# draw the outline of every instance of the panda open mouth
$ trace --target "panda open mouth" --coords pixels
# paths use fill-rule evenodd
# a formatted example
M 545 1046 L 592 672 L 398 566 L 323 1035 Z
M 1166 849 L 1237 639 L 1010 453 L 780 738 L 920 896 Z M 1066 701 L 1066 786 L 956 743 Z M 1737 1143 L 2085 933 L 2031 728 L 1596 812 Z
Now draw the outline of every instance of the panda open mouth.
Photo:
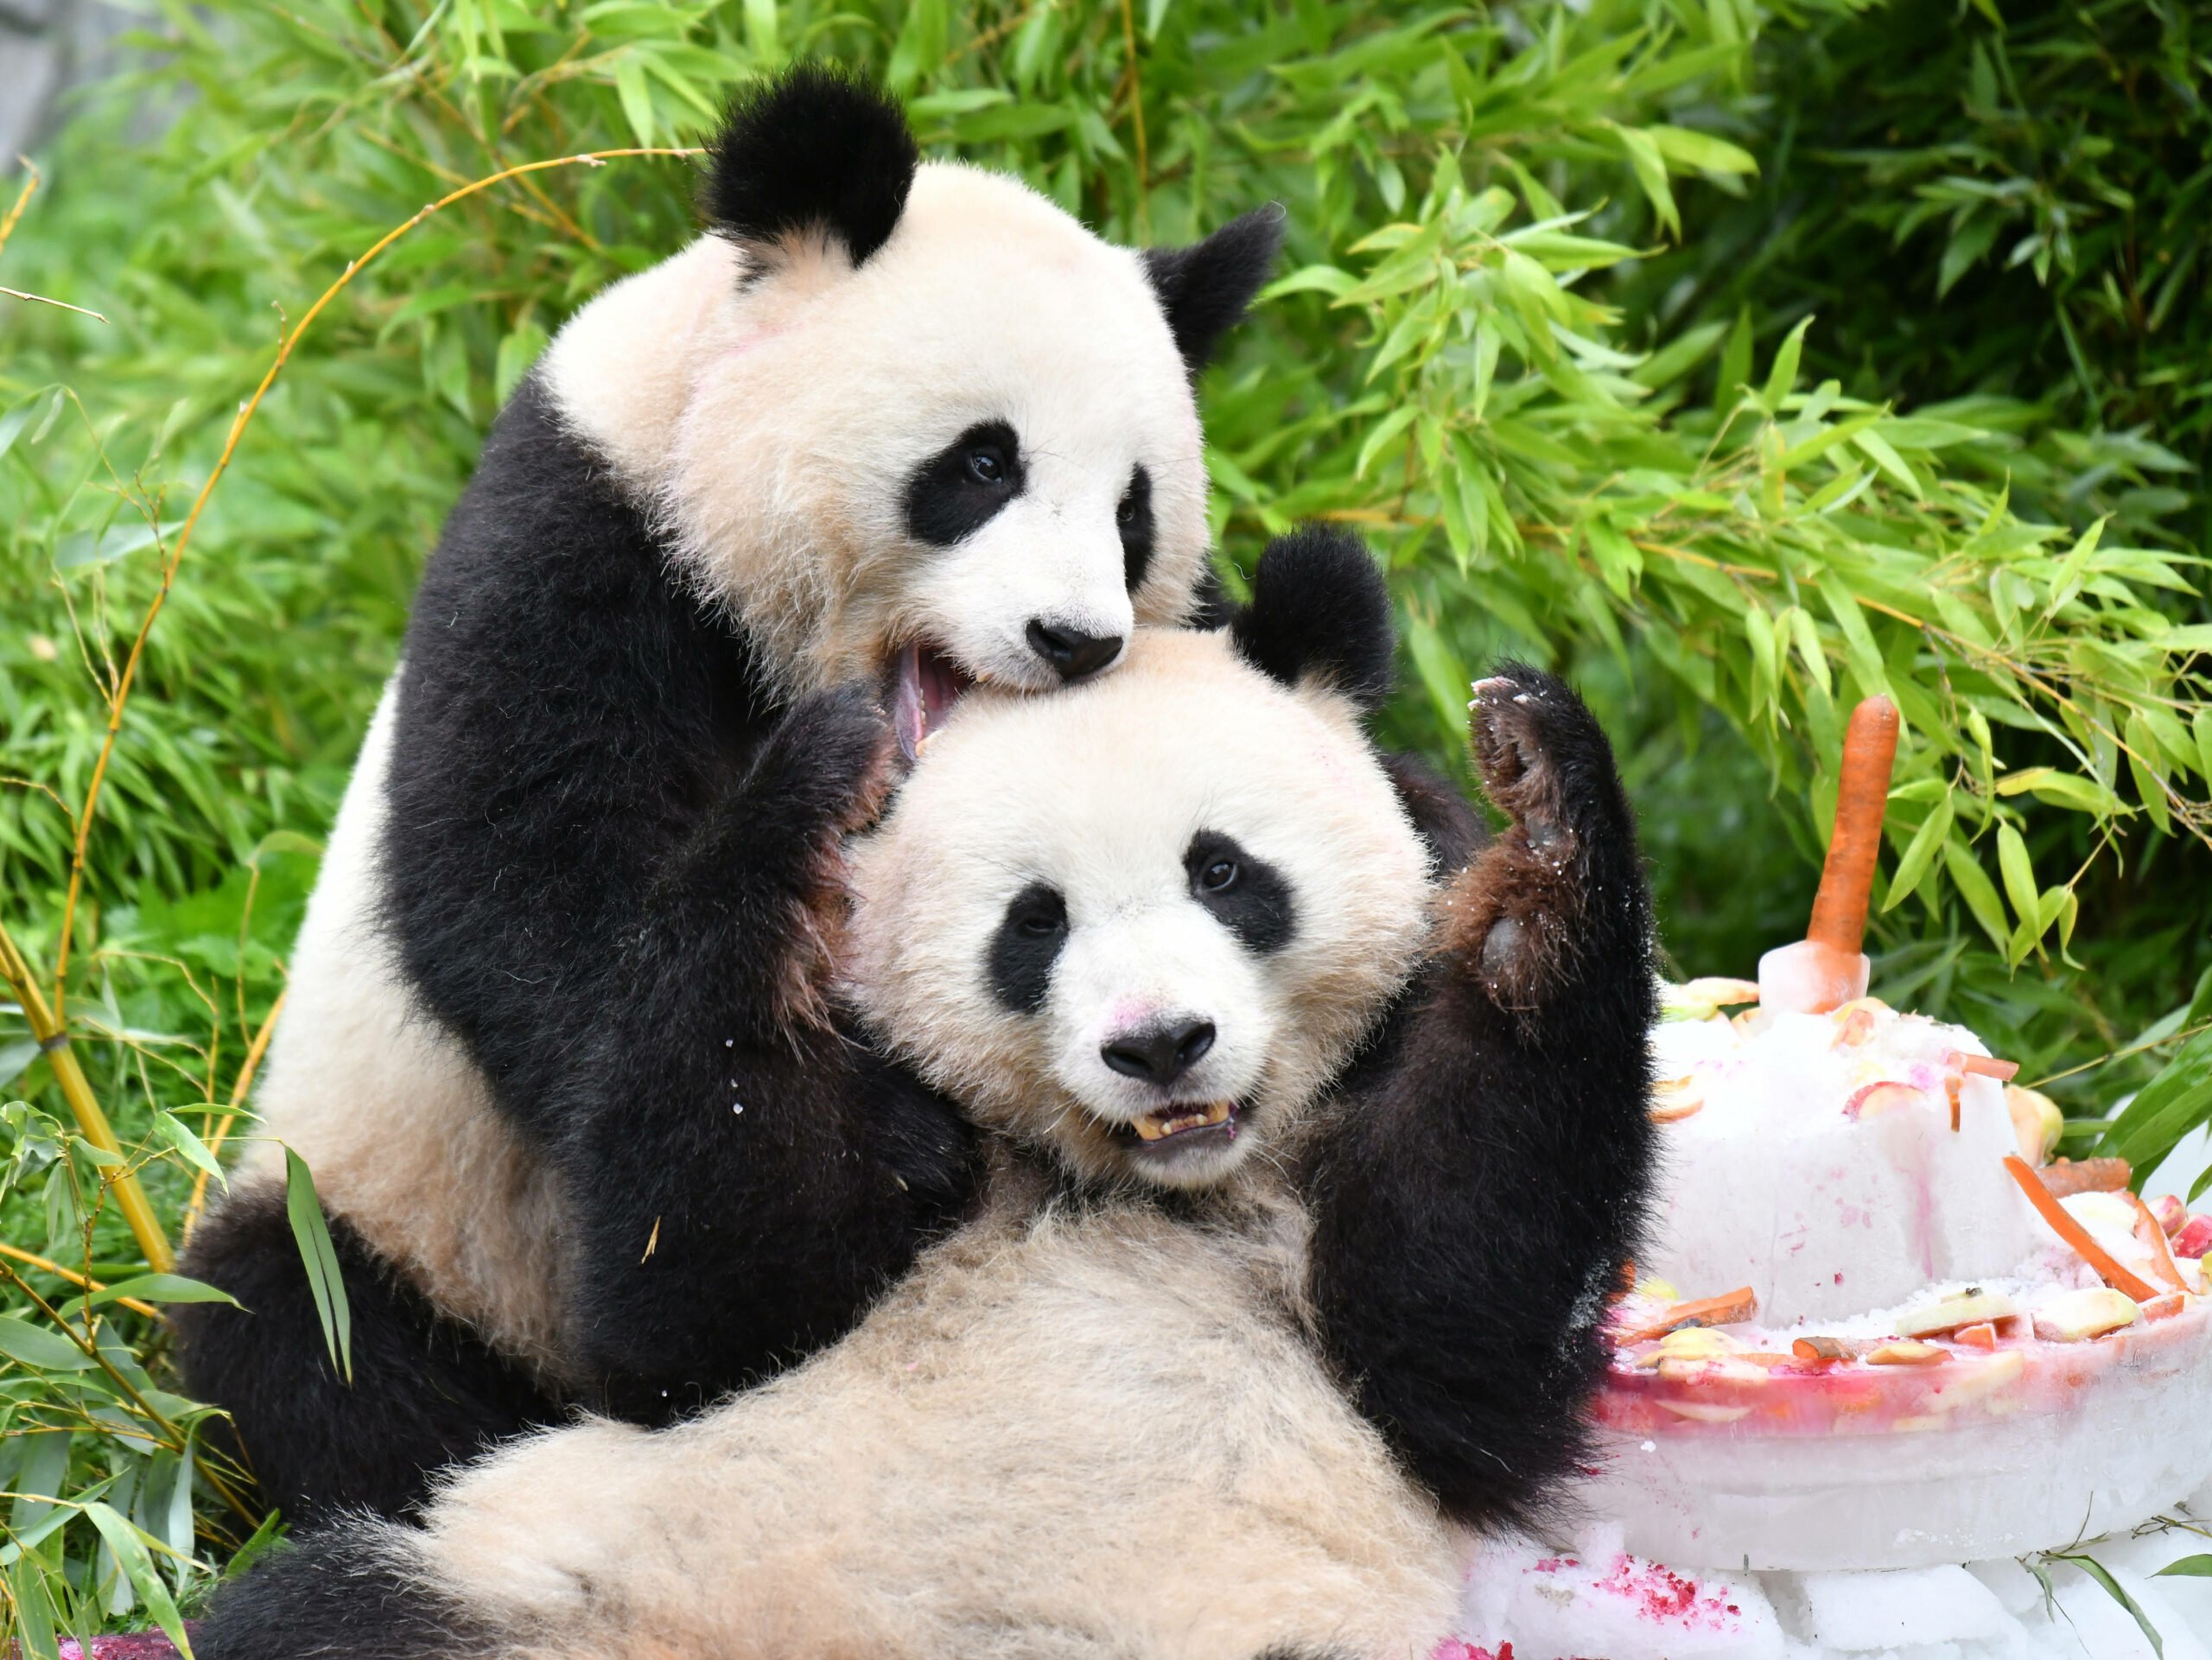
M 899 649 L 893 666 L 892 714 L 902 756 L 911 763 L 931 735 L 938 730 L 959 697 L 974 684 L 974 678 L 943 650 L 925 641 L 911 641 Z
M 1226 1100 L 1205 1103 L 1177 1103 L 1146 1112 L 1132 1122 L 1116 1127 L 1116 1139 L 1149 1149 L 1173 1142 L 1178 1149 L 1199 1143 L 1224 1142 L 1235 1140 L 1238 1113 L 1236 1103 Z

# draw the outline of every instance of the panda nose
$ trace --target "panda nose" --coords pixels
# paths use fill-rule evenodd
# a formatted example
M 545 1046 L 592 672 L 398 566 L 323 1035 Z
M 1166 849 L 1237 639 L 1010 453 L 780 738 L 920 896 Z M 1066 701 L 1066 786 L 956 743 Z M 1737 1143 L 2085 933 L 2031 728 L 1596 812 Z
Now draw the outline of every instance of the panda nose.
M 1210 1021 L 1192 1020 L 1124 1034 L 1102 1046 L 1102 1056 L 1107 1066 L 1116 1073 L 1164 1086 L 1174 1082 L 1209 1051 L 1216 1040 L 1216 1027 Z
M 1105 668 L 1118 656 L 1123 641 L 1120 636 L 1100 636 L 1033 620 L 1027 624 L 1027 638 L 1033 651 L 1054 668 L 1064 682 L 1072 683 Z

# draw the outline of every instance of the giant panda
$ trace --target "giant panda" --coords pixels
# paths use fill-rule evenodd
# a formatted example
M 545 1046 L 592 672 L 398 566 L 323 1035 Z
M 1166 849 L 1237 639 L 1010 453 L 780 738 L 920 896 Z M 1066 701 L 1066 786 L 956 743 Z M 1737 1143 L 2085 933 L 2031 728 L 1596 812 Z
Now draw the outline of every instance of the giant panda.
M 652 1421 L 770 1373 L 838 1334 L 967 1199 L 972 1136 L 944 1100 L 838 1029 L 810 971 L 834 941 L 803 931 L 775 966 L 747 952 L 763 918 L 811 919 L 840 876 L 813 831 L 865 818 L 887 741 L 912 751 L 968 685 L 1044 692 L 1111 670 L 1135 626 L 1177 623 L 1206 603 L 1206 477 L 1192 377 L 1265 278 L 1280 216 L 1262 208 L 1190 247 L 1137 251 L 1109 245 L 1017 181 L 956 163 L 921 163 L 898 105 L 853 79 L 803 66 L 741 98 L 714 146 L 699 240 L 600 296 L 566 324 L 499 417 L 425 574 L 403 649 L 335 823 L 257 1099 L 260 1147 L 192 1240 L 185 1267 L 245 1307 L 196 1306 L 178 1320 L 188 1386 L 230 1412 L 266 1492 L 294 1517 L 334 1504 L 402 1511 L 435 1466 L 577 1403 Z M 312 1169 L 350 1297 L 351 1380 L 335 1375 L 289 1223 L 281 1143 Z
M 1583 1409 L 1601 1365 L 1601 1313 L 1637 1238 L 1652 1160 L 1644 1031 L 1653 1007 L 1649 905 L 1628 810 L 1603 733 L 1557 678 L 1512 666 L 1476 688 L 1474 756 L 1509 829 L 1458 871 L 1442 875 L 1363 728 L 1360 693 L 1388 652 L 1388 607 L 1358 549 L 1306 537 L 1266 556 L 1252 612 L 1228 633 L 1140 631 L 1117 674 L 1048 699 L 971 693 L 854 850 L 846 991 L 878 1041 L 959 1102 L 982 1134 L 988 1168 L 976 1212 L 836 1345 L 772 1383 L 659 1431 L 594 1421 L 516 1441 L 443 1484 L 420 1530 L 362 1518 L 315 1533 L 217 1599 L 197 1647 L 210 1660 L 303 1656 L 696 1660 L 817 1655 L 1238 1660 L 1289 1655 L 1423 1660 L 1450 1627 L 1469 1527 L 1529 1517 L 1580 1455 Z

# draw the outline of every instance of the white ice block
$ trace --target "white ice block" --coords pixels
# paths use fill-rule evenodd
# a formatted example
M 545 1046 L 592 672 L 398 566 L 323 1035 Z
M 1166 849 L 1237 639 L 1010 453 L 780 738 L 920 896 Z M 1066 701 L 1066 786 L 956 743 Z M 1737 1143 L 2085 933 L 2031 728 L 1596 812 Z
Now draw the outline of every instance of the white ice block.
M 1697 1111 L 1662 1126 L 1662 1204 L 1649 1269 L 1691 1297 L 1752 1287 L 1761 1324 L 1771 1327 L 1900 1304 L 1929 1282 L 1994 1277 L 2013 1269 L 2043 1241 L 2040 1223 L 2001 1165 L 2018 1147 L 2000 1083 L 1984 1075 L 1960 1078 L 1951 1057 L 1987 1053 L 1967 1030 L 1861 1003 L 1833 1015 L 1759 1014 L 1740 1030 L 1726 1020 L 1664 1024 L 1654 1033 L 1655 1058 L 1662 1080 L 1693 1080 L 1671 1092 L 1702 1097 Z M 1948 1088 L 1957 1081 L 1961 1129 L 1953 1132 Z
M 1777 1612 L 1790 1636 L 1817 1647 L 1851 1654 L 1936 1643 L 1980 1643 L 2016 1634 L 2020 1625 L 1992 1591 L 1959 1566 L 1942 1566 L 1878 1573 L 1808 1573 L 1791 1576 L 1773 1587 Z

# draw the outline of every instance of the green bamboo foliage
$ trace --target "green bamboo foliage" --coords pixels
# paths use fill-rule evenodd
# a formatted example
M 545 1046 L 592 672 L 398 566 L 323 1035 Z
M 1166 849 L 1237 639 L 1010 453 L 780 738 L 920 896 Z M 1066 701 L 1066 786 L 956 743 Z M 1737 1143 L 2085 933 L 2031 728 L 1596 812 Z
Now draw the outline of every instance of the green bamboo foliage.
M 253 1128 L 238 1114 L 347 764 L 394 652 L 416 575 L 497 407 L 581 300 L 680 245 L 695 174 L 669 158 L 568 166 L 497 185 L 429 219 L 358 274 L 296 347 L 168 582 L 180 522 L 284 329 L 381 236 L 454 188 L 525 161 L 696 142 L 733 86 L 798 56 L 833 57 L 884 74 L 931 153 L 1014 170 L 1116 240 L 1178 241 L 1267 200 L 1289 212 L 1284 273 L 1204 390 L 1217 527 L 1232 582 L 1269 532 L 1310 516 L 1358 528 L 1389 565 L 1408 647 L 1389 734 L 1459 766 L 1467 679 L 1504 651 L 1557 660 L 1584 682 L 1622 739 L 1678 957 L 1714 973 L 1799 921 L 1827 812 L 1841 714 L 1879 690 L 1906 722 L 1878 917 L 1880 990 L 1971 1021 L 2077 1114 L 2071 1141 L 2151 1162 L 2212 1111 L 2212 732 L 2200 557 L 2171 528 L 2204 518 L 2154 422 L 2198 410 L 2172 381 L 2120 380 L 2092 274 L 2125 255 L 2112 193 L 2067 264 L 2050 200 L 1951 182 L 1945 121 L 1980 123 L 1961 178 L 2028 177 L 2005 99 L 2088 73 L 2080 42 L 2136 25 L 2101 3 L 2077 38 L 2056 13 L 1994 43 L 1981 18 L 1960 99 L 1941 97 L 1923 20 L 1846 0 L 1592 0 L 1574 7 L 1223 0 L 156 0 L 136 66 L 35 158 L 44 184 L 0 251 L 0 283 L 99 314 L 0 300 L 0 918 L 43 976 L 61 959 L 72 1045 L 124 1142 L 122 1166 L 78 1135 L 20 1011 L 0 1003 L 0 1603 L 29 1654 L 54 1655 L 58 1636 L 187 1610 L 259 1519 L 232 1506 L 203 1409 L 173 1394 L 159 1307 L 206 1291 L 149 1271 L 111 1198 L 116 1169 L 135 1172 L 172 1235 Z M 1940 294 L 1953 340 L 2012 339 L 1988 269 L 2033 229 L 2098 395 L 2065 399 L 1945 370 L 1920 314 Z M 1915 118 L 1897 167 L 1795 146 L 1789 113 L 1854 95 L 1807 67 L 1876 59 L 1911 41 Z M 1853 168 L 1864 249 L 1802 207 Z M 2126 177 L 2125 153 L 2072 143 L 2069 190 Z M 2185 251 L 2193 183 L 2154 193 Z M 334 1366 L 344 1366 L 343 1308 L 323 1298 Z M 117 690 L 143 634 L 134 688 L 107 744 Z M 2171 27 L 2136 51 L 2190 60 Z
M 1634 257 L 1632 248 L 1596 238 L 1535 181 L 1471 190 L 1446 154 L 1414 219 L 1375 231 L 1346 251 L 1363 269 L 1316 264 L 1285 279 L 1277 292 L 1319 291 L 1368 325 L 1361 397 L 1340 406 L 1332 460 L 1279 492 L 1243 479 L 1230 487 L 1270 523 L 1315 512 L 1372 525 L 1433 598 L 1408 618 L 1413 655 L 1444 734 L 1457 729 L 1466 671 L 1450 620 L 1488 614 L 1529 643 L 1586 633 L 1625 660 L 1627 635 L 1704 703 L 1726 711 L 1786 777 L 1809 771 L 1816 819 L 1832 811 L 1841 711 L 1875 692 L 1897 700 L 1907 730 L 1890 829 L 1898 851 L 1881 908 L 1955 893 L 2011 964 L 2071 941 L 2088 866 L 2037 873 L 2021 832 L 2037 812 L 2080 813 L 2103 843 L 2144 824 L 2212 845 L 2212 710 L 2196 661 L 2212 648 L 2212 626 L 2173 620 L 2170 595 L 2192 594 L 2190 557 L 2105 544 L 2101 521 L 2079 535 L 2015 518 L 2005 494 L 1946 474 L 1943 452 L 1985 435 L 1942 414 L 1904 415 L 1800 381 L 1804 321 L 1755 366 L 1748 332 L 1705 326 L 1648 354 L 1618 348 L 1613 309 L 1586 296 L 1592 275 Z M 1709 408 L 1684 396 L 1691 373 L 1717 352 L 1719 397 Z M 2022 764 L 2054 745 L 2063 760 Z M 1722 145 L 1713 160 L 1747 164 Z

